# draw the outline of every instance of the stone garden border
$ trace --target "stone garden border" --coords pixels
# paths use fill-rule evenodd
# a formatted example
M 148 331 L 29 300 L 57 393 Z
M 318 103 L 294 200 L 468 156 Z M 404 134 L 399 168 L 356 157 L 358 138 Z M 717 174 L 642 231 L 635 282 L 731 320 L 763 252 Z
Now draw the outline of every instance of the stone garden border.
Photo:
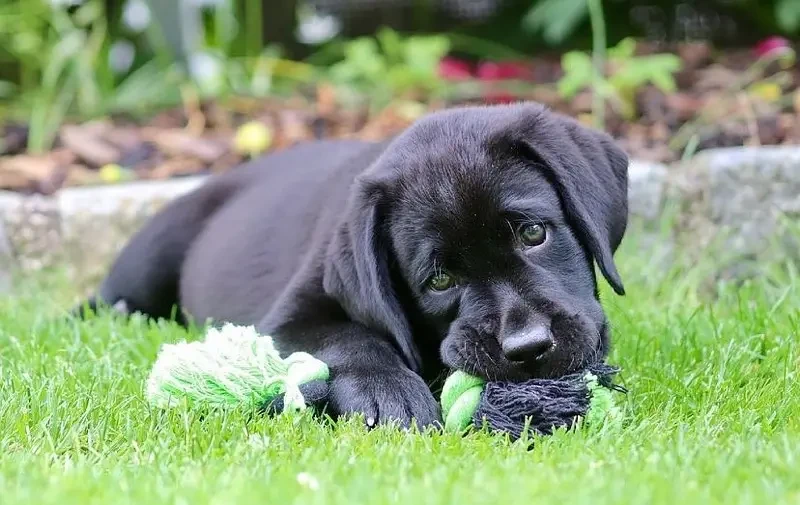
M 782 222 L 800 222 L 800 146 L 738 147 L 705 151 L 686 161 L 669 166 L 634 160 L 630 166 L 630 210 L 633 223 L 640 223 L 639 231 L 657 227 L 666 207 L 676 209 L 676 224 L 669 238 L 677 245 L 696 250 L 721 237 L 726 251 L 742 258 L 756 259 L 775 250 L 766 244 L 783 243 L 797 253 L 796 236 L 786 232 Z M 162 181 L 125 183 L 111 186 L 65 188 L 52 197 L 26 196 L 0 191 L 0 291 L 9 286 L 11 269 L 18 268 L 24 273 L 62 264 L 66 265 L 79 284 L 96 282 L 127 238 L 150 216 L 165 203 L 195 188 L 203 182 L 203 176 Z

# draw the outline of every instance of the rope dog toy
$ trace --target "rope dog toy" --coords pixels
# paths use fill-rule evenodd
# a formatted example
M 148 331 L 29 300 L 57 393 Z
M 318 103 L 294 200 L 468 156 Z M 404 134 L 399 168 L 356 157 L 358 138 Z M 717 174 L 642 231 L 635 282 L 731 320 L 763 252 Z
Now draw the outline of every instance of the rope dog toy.
M 582 417 L 587 424 L 598 424 L 609 418 L 619 419 L 622 411 L 615 403 L 612 391 L 626 392 L 621 386 L 613 384 L 612 377 L 618 372 L 616 368 L 600 363 L 589 367 L 584 371 L 572 374 L 556 379 L 533 379 L 522 382 L 510 382 L 504 381 L 488 382 L 460 371 L 455 372 L 446 380 L 441 396 L 442 414 L 446 430 L 461 431 L 471 426 L 488 426 L 490 430 L 508 433 L 514 439 L 520 438 L 525 431 L 541 435 L 548 435 L 558 428 L 568 428 Z
M 325 363 L 306 353 L 295 352 L 283 359 L 270 337 L 259 335 L 254 328 L 225 324 L 221 329 L 209 328 L 204 340 L 163 345 L 146 382 L 145 395 L 149 403 L 160 408 L 174 407 L 184 401 L 225 408 L 241 406 L 254 406 L 270 413 L 298 412 L 310 407 L 323 407 L 328 397 L 329 369 Z M 611 381 L 618 369 L 601 363 L 590 366 L 586 370 L 556 379 L 535 379 L 519 383 L 502 381 L 489 382 L 461 371 L 455 371 L 446 379 L 441 395 L 442 414 L 445 430 L 463 431 L 473 427 L 487 426 L 491 431 L 507 433 L 514 440 L 527 432 L 545 435 L 560 427 L 570 428 L 579 418 L 590 424 L 601 423 L 607 418 L 618 419 L 622 413 L 611 393 L 625 390 Z

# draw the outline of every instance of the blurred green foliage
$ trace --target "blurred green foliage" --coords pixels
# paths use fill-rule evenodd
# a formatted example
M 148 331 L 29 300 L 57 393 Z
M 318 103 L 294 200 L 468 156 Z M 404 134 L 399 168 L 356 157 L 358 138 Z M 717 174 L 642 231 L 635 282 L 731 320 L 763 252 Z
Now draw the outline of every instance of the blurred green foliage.
M 608 51 L 610 70 L 597 77 L 592 69 L 598 65 L 587 54 L 573 50 L 595 47 L 595 59 L 606 50 L 605 35 L 600 52 L 597 40 L 592 41 L 587 0 L 513 0 L 489 19 L 470 23 L 436 19 L 435 0 L 415 0 L 411 27 L 434 27 L 434 34 L 380 27 L 406 23 L 384 15 L 368 20 L 378 28 L 355 27 L 371 35 L 350 37 L 347 29 L 325 42 L 305 45 L 300 52 L 294 36 L 298 24 L 282 20 L 303 4 L 298 0 L 219 0 L 200 7 L 195 46 L 185 53 L 174 48 L 188 22 L 181 10 L 172 9 L 173 19 L 154 11 L 146 25 L 132 29 L 126 7 L 135 0 L 0 0 L 0 120 L 18 120 L 30 125 L 29 147 L 33 152 L 49 149 L 59 125 L 69 118 L 91 118 L 120 112 L 143 117 L 153 110 L 179 104 L 187 93 L 203 98 L 235 95 L 272 96 L 312 87 L 320 79 L 332 81 L 344 97 L 368 96 L 373 104 L 382 104 L 398 95 L 436 95 L 445 89 L 437 73 L 438 61 L 449 52 L 477 59 L 524 59 L 553 47 L 563 52 L 565 75 L 559 86 L 564 97 L 590 86 L 628 115 L 633 113 L 633 92 L 648 82 L 668 91 L 674 87 L 672 76 L 679 64 L 669 54 L 634 58 L 631 41 L 617 35 L 642 35 L 630 23 L 632 9 L 643 2 L 624 0 L 602 3 L 609 44 L 619 44 Z M 800 0 L 711 0 L 690 4 L 714 9 L 716 5 L 761 31 L 774 30 L 794 35 L 800 32 Z M 667 13 L 675 11 L 674 1 L 651 0 L 647 3 Z M 177 0 L 149 0 L 151 10 L 176 5 Z
M 0 5 L 0 47 L 4 47 L 3 62 L 12 67 L 11 77 L 4 82 L 5 96 L 13 101 L 5 104 L 4 111 L 11 116 L 22 110 L 27 115 L 30 126 L 29 148 L 35 152 L 47 149 L 52 141 L 59 124 L 70 114 L 89 117 L 113 110 L 135 110 L 141 107 L 156 107 L 170 100 L 171 90 L 177 92 L 177 76 L 167 67 L 159 67 L 159 60 L 155 58 L 142 61 L 134 70 L 123 76 L 116 76 L 109 57 L 112 41 L 103 2 L 96 0 L 89 0 L 69 10 L 58 4 L 42 0 L 27 0 Z
M 588 16 L 588 8 L 586 0 L 540 0 L 534 4 L 523 18 L 522 25 L 525 30 L 535 33 L 540 32 L 547 43 L 554 44 L 560 44 L 566 40 Z
M 572 98 L 580 91 L 590 87 L 620 112 L 625 117 L 631 118 L 636 114 L 635 102 L 636 92 L 645 85 L 652 84 L 666 93 L 675 90 L 676 84 L 673 75 L 681 69 L 681 61 L 678 56 L 671 54 L 636 55 L 636 41 L 628 37 L 607 51 L 607 62 L 603 73 L 596 75 L 591 57 L 585 53 L 577 51 L 567 52 L 562 58 L 563 75 L 558 84 L 559 93 L 566 99 Z
M 614 5 L 607 5 L 606 9 L 619 16 L 619 12 L 624 12 L 643 7 L 654 9 L 661 22 L 665 22 L 680 9 L 687 13 L 692 12 L 698 15 L 706 14 L 712 18 L 721 13 L 729 15 L 733 18 L 749 21 L 750 25 L 743 28 L 757 28 L 759 24 L 762 29 L 780 31 L 787 35 L 797 35 L 800 30 L 800 0 L 739 0 L 729 1 L 709 0 L 702 2 L 680 2 L 654 0 L 650 2 L 620 0 L 615 2 L 606 2 Z M 551 45 L 560 45 L 576 34 L 588 19 L 589 11 L 586 0 L 536 0 L 530 7 L 522 18 L 522 28 L 529 33 L 541 35 L 544 41 Z
M 383 28 L 373 37 L 360 37 L 346 43 L 344 47 L 344 58 L 330 67 L 330 78 L 344 90 L 370 96 L 378 104 L 384 103 L 399 95 L 420 92 L 431 94 L 441 90 L 444 84 L 437 74 L 439 62 L 450 51 L 450 42 L 445 36 L 416 36 L 402 37 L 394 30 Z
M 800 2 L 796 0 L 777 0 L 775 4 L 775 17 L 779 26 L 787 32 L 796 33 L 800 30 Z

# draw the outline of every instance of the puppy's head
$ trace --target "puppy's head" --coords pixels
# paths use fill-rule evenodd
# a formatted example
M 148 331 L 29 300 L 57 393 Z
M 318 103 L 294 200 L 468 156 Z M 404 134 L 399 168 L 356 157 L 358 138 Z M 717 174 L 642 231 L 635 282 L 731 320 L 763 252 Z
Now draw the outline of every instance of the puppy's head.
M 613 258 L 627 225 L 627 156 L 604 134 L 583 127 L 571 119 L 557 115 L 535 104 L 456 109 L 427 116 L 395 140 L 356 185 L 346 225 L 334 241 L 332 262 L 338 275 L 327 276 L 326 284 L 353 318 L 391 336 L 412 369 L 419 369 L 427 348 L 436 347 L 441 363 L 491 379 L 518 379 L 553 376 L 573 371 L 606 354 L 608 347 L 607 323 L 598 295 L 594 264 L 618 294 L 625 292 Z

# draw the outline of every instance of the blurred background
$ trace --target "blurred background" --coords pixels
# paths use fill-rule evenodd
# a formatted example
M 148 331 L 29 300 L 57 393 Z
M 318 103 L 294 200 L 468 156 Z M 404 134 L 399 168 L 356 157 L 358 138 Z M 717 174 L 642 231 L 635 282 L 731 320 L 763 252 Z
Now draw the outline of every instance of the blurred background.
M 714 146 L 796 144 L 800 138 L 798 73 L 793 46 L 800 31 L 800 0 L 791 0 L 1 0 L 0 17 L 0 189 L 49 195 L 66 186 L 113 183 L 133 179 L 161 179 L 230 169 L 244 159 L 306 139 L 340 137 L 383 138 L 399 131 L 426 111 L 463 103 L 498 103 L 523 99 L 535 99 L 612 133 L 634 158 L 668 163 Z

